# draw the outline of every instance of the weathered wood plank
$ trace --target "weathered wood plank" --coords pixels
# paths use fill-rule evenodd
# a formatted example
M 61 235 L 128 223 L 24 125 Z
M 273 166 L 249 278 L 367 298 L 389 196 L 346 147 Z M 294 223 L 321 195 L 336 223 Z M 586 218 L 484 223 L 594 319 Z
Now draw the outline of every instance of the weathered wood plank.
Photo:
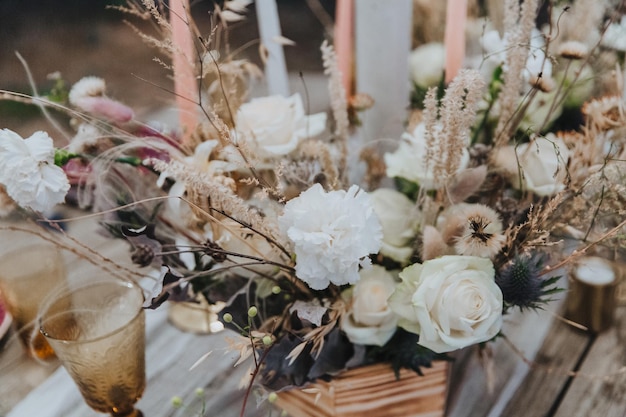
M 4 343 L 4 347 L 0 350 L 0 416 L 6 415 L 17 403 L 51 374 L 57 367 L 57 363 L 46 366 L 42 365 L 27 357 L 21 343 L 18 339 L 15 332 L 11 331 L 8 335 Z
M 574 378 L 569 389 L 556 413 L 555 417 L 583 417 L 592 416 L 615 417 L 626 415 L 626 307 L 621 307 L 617 309 L 615 325 L 610 329 L 597 337 L 585 359 L 580 369 L 580 375 Z
M 549 331 L 544 343 L 535 358 L 536 366 L 532 368 L 521 384 L 520 388 L 506 406 L 502 415 L 513 417 L 540 416 L 546 416 L 569 378 L 568 371 L 573 370 L 586 349 L 590 339 L 588 335 L 560 321 L 555 321 Z
M 529 370 L 528 366 L 514 350 L 501 339 L 490 345 L 493 350 L 492 369 L 492 375 L 488 375 L 487 369 L 478 356 L 475 347 L 461 354 L 452 369 L 450 393 L 448 400 L 447 417 L 466 417 L 470 409 L 472 417 L 487 416 L 501 416 L 504 408 L 519 387 Z M 535 312 L 526 312 L 522 314 L 517 310 L 506 317 L 502 331 L 516 347 L 523 353 L 526 358 L 533 359 L 543 343 L 544 338 L 549 334 L 550 327 L 554 319 L 552 313 L 542 310 Z M 552 303 L 545 308 L 551 311 L 558 311 L 563 301 L 559 300 Z M 492 390 L 488 390 L 490 381 Z

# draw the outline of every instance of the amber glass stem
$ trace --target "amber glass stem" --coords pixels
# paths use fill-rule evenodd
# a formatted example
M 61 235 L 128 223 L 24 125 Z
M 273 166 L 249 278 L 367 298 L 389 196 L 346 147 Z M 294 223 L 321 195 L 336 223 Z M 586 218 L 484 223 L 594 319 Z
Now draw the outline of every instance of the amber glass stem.
M 123 414 L 111 414 L 112 417 L 144 417 L 143 413 L 138 409 L 133 409 L 131 412 Z

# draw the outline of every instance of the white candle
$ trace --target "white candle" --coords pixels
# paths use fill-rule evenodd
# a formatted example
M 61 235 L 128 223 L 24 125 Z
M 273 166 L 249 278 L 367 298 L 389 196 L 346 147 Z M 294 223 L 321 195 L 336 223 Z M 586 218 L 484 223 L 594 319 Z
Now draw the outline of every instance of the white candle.
M 393 138 L 398 139 L 404 130 L 404 124 L 407 119 L 411 86 L 409 76 L 408 59 L 411 48 L 412 24 L 412 0 L 396 0 L 389 2 L 378 0 L 359 0 L 354 2 L 356 92 L 369 94 L 375 101 L 374 107 L 364 112 L 360 117 L 362 121 L 362 134 L 367 142 L 385 138 Z
M 267 53 L 267 59 L 265 63 L 265 75 L 268 87 L 268 91 L 270 95 L 278 95 L 289 96 L 289 92 L 288 79 L 284 55 L 283 48 L 276 40 L 282 36 L 277 8 L 275 0 L 256 0 L 256 7 L 260 36 L 262 44 L 265 48 Z
M 615 271 L 610 262 L 601 257 L 584 257 L 578 264 L 574 272 L 575 276 L 578 280 L 587 284 L 600 286 L 610 284 L 614 282 L 616 277 Z

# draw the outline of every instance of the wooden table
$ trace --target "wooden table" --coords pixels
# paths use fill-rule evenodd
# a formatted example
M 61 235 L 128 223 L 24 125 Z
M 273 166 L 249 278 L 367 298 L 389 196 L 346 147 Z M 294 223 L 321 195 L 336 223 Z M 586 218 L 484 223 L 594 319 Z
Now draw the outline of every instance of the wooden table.
M 626 416 L 626 349 L 623 338 L 626 333 L 626 307 L 619 307 L 614 327 L 597 336 L 591 336 L 557 320 L 549 311 L 530 312 L 523 315 L 515 314 L 506 317 L 504 331 L 513 344 L 528 358 L 535 358 L 531 366 L 504 339 L 492 344 L 493 360 L 485 363 L 478 358 L 475 349 L 460 352 L 452 370 L 447 416 L 451 417 L 478 416 Z M 236 336 L 226 331 L 212 335 L 196 335 L 182 332 L 168 323 L 166 307 L 147 313 L 147 388 L 138 405 L 147 417 L 199 416 L 203 406 L 206 410 L 205 416 L 238 416 L 245 392 L 238 387 L 250 370 L 248 363 L 233 367 L 239 355 L 228 349 L 228 337 Z M 0 353 L 0 417 L 93 417 L 102 416 L 87 407 L 67 373 L 61 368 L 41 366 L 23 355 L 17 342 L 13 340 Z M 129 255 L 122 242 L 103 240 L 99 244 L 98 249 L 120 263 Z M 269 407 L 266 402 L 257 407 L 253 396 L 246 410 L 245 416 L 269 416 Z M 171 405 L 171 398 L 179 395 L 186 406 L 178 410 Z M 197 360 L 209 352 L 209 356 L 195 368 L 189 370 Z M 73 273 L 83 267 L 81 262 L 74 260 Z M 548 307 L 558 311 L 562 303 L 556 302 Z M 577 371 L 579 376 L 571 377 L 569 371 Z M 195 392 L 199 388 L 204 389 L 201 397 Z

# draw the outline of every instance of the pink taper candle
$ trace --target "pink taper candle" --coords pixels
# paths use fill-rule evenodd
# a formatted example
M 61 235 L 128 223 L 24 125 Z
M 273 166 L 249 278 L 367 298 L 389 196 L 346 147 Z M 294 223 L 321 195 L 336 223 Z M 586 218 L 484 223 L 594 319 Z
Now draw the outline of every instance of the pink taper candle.
M 467 0 L 448 0 L 447 4 L 446 19 L 446 24 L 444 37 L 445 51 L 445 83 L 449 84 L 458 73 L 462 66 L 465 55 L 465 31 L 467 16 Z
M 336 53 L 338 66 L 342 76 L 343 85 L 348 98 L 352 95 L 352 76 L 353 54 L 353 0 L 337 0 L 336 5 L 336 18 L 334 32 L 334 45 Z
M 177 49 L 173 55 L 173 67 L 176 98 L 176 102 L 179 113 L 179 121 L 183 136 L 182 142 L 185 143 L 195 128 L 197 121 L 197 104 L 194 103 L 197 99 L 198 90 L 193 68 L 191 63 L 196 53 L 194 49 L 190 26 L 188 23 L 189 0 L 170 0 L 170 22 L 172 29 L 173 42 Z

